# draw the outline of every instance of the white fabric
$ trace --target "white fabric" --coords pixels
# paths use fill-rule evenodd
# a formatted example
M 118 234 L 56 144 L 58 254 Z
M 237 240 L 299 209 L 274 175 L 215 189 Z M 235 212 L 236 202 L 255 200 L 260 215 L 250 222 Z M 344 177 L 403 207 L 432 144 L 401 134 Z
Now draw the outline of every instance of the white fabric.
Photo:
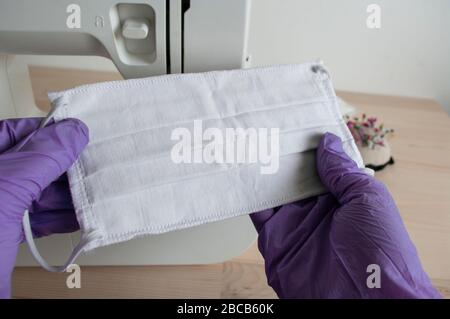
M 328 72 L 321 64 L 309 63 L 298 65 L 287 65 L 265 68 L 163 76 L 88 85 L 49 95 L 54 107 L 53 118 L 58 121 L 68 118 L 79 118 L 89 127 L 90 143 L 79 159 L 68 172 L 69 181 L 76 213 L 85 242 L 79 249 L 85 251 L 149 234 L 157 234 L 263 210 L 319 194 L 325 191 L 315 171 L 315 149 L 324 132 L 331 132 L 343 139 L 345 152 L 363 168 L 360 155 L 338 109 L 337 101 Z M 192 129 L 194 120 L 202 120 L 205 127 L 279 128 L 280 155 L 278 171 L 274 174 L 261 174 L 261 164 L 240 164 L 226 163 L 198 164 L 174 163 L 170 156 L 175 141 L 171 140 L 171 132 L 178 127 Z

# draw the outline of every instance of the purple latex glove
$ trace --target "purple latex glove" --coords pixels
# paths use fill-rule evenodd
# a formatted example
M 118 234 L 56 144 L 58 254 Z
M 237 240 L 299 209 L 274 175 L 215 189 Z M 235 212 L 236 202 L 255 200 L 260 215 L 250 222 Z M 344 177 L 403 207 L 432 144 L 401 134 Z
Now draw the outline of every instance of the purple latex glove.
M 317 151 L 316 165 L 319 176 L 330 193 L 256 213 L 251 216 L 259 235 L 258 241 L 259 249 L 265 260 L 265 266 L 269 284 L 281 298 L 440 298 L 422 267 L 415 248 L 408 235 L 393 199 L 387 189 L 382 183 L 360 171 L 355 162 L 344 153 L 341 141 L 337 136 L 328 133 L 323 136 Z M 366 281 L 371 272 L 367 273 L 367 265 L 376 264 L 380 266 L 381 288 L 368 288 Z
M 66 178 L 62 174 L 70 167 L 87 144 L 88 140 L 88 131 L 86 126 L 78 120 L 67 120 L 38 129 L 41 118 L 17 119 L 0 121 L 0 298 L 10 298 L 11 280 L 11 274 L 14 266 L 19 244 L 24 240 L 22 225 L 22 218 L 25 210 L 29 208 L 31 224 L 36 237 L 55 233 L 70 232 L 79 228 L 73 210 L 72 202 Z M 22 141 L 26 141 L 21 148 L 17 148 Z

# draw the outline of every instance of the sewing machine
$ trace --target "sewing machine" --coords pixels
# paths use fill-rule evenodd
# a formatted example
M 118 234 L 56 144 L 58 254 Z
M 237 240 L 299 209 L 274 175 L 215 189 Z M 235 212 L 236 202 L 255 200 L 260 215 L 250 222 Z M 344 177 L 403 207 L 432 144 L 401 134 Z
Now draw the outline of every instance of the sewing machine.
M 0 119 L 14 117 L 44 116 L 45 112 L 36 106 L 30 81 L 30 67 L 38 60 L 31 58 L 36 55 L 100 56 L 109 58 L 124 78 L 144 77 L 169 73 L 196 72 L 221 69 L 232 69 L 250 66 L 250 56 L 247 51 L 247 42 L 250 8 L 250 0 L 31 0 L 0 0 L 0 102 Z M 252 244 L 257 236 L 248 216 L 244 216 L 180 231 L 147 237 L 100 249 L 77 260 L 79 265 L 122 265 L 185 264 L 222 262 L 239 254 Z M 79 240 L 79 233 L 67 235 L 54 235 L 37 241 L 42 255 L 51 263 L 60 265 Z M 19 266 L 37 265 L 23 244 L 17 261 Z

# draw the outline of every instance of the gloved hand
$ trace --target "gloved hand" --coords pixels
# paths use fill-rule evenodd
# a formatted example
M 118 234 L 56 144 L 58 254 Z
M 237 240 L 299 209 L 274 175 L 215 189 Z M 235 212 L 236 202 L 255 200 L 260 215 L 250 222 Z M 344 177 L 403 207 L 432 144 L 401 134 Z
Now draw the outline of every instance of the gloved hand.
M 280 298 L 437 298 L 441 297 L 432 285 L 422 267 L 415 248 L 408 235 L 393 199 L 387 189 L 382 183 L 360 171 L 355 162 L 344 153 L 340 139 L 335 135 L 327 133 L 323 136 L 317 151 L 316 163 L 318 174 L 329 193 L 250 215 L 259 234 L 258 243 L 259 249 L 265 260 L 265 267 L 269 285 L 273 288 Z M 366 282 L 368 277 L 374 272 L 371 268 L 367 273 L 367 266 L 375 264 L 380 267 L 380 288 L 369 288 Z
M 88 140 L 88 129 L 81 121 L 71 119 L 52 124 L 44 128 L 38 129 L 41 119 L 36 118 L 16 119 L 0 121 L 0 298 L 10 298 L 11 280 L 11 274 L 14 266 L 19 244 L 24 240 L 22 225 L 22 218 L 25 210 L 29 208 L 31 225 L 35 236 L 43 236 L 55 233 L 71 232 L 78 229 L 66 176 L 62 174 L 70 167 L 87 144 Z M 17 146 L 27 139 L 21 148 Z

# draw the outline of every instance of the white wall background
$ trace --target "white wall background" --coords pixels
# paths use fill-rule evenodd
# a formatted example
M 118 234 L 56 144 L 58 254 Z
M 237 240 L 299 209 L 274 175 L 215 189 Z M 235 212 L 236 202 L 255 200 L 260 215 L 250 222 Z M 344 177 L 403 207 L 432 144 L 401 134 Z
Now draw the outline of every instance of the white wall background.
M 336 89 L 385 94 L 434 98 L 450 113 L 450 0 L 298 0 L 253 0 L 249 48 L 255 66 L 282 63 L 304 62 L 321 58 L 331 71 Z M 381 29 L 367 29 L 366 24 L 367 14 L 366 9 L 371 2 L 381 5 Z

